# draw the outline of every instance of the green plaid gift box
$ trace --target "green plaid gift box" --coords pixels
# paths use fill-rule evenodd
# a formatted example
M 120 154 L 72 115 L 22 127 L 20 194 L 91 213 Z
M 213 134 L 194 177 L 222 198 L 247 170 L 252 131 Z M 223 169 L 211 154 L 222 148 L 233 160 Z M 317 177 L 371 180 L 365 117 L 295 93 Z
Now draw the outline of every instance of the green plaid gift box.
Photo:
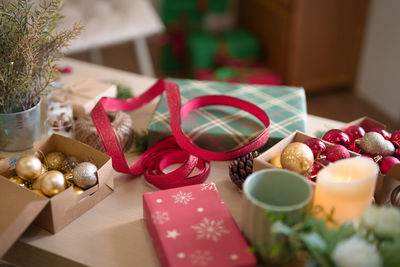
M 276 86 L 265 86 L 241 84 L 235 84 L 220 82 L 212 82 L 178 79 L 168 79 L 178 85 L 180 89 L 182 105 L 192 98 L 207 95 L 229 95 L 253 103 L 265 111 L 270 118 L 270 137 L 267 146 L 271 146 L 296 130 L 306 132 L 306 103 L 304 89 L 298 87 Z M 214 151 L 227 151 L 244 145 L 259 135 L 264 128 L 261 122 L 247 112 L 232 107 L 220 106 L 207 106 L 193 112 L 184 118 L 181 125 L 183 130 L 192 141 L 202 148 Z M 159 102 L 152 120 L 148 128 L 149 132 L 149 145 L 151 146 L 161 139 L 171 135 L 167 102 L 164 94 Z

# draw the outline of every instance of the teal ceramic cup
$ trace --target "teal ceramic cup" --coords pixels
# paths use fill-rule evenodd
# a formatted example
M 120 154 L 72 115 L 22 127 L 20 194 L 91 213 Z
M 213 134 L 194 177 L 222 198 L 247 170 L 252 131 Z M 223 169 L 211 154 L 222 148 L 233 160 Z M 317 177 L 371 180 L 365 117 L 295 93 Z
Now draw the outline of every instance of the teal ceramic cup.
M 243 190 L 244 194 L 242 206 L 242 231 L 259 256 L 264 260 L 270 260 L 277 261 L 285 252 L 283 247 L 285 240 L 284 236 L 275 234 L 271 227 L 273 221 L 282 219 L 285 224 L 290 226 L 300 221 L 306 212 L 307 206 L 312 197 L 312 186 L 307 182 L 305 177 L 290 171 L 281 169 L 266 169 L 254 173 L 247 178 L 243 186 Z

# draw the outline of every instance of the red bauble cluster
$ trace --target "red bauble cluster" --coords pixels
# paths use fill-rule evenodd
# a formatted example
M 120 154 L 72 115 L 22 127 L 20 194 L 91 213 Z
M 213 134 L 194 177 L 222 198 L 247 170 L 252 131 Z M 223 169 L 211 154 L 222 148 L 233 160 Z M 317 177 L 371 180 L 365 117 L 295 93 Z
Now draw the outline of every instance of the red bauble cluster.
M 373 160 L 379 164 L 381 172 L 385 174 L 396 164 L 400 164 L 400 130 L 390 135 L 385 129 L 379 128 L 373 128 L 367 132 L 360 126 L 354 125 L 348 127 L 343 131 L 338 129 L 334 129 L 326 132 L 322 139 L 328 142 L 346 147 L 347 149 L 360 154 Z M 327 160 L 334 161 L 335 157 L 342 157 L 341 153 L 347 154 L 343 151 L 345 150 L 332 151 L 332 154 L 328 149 L 324 152 L 327 156 Z M 329 149 L 334 150 L 335 145 Z M 334 158 L 329 158 L 328 155 L 330 155 Z

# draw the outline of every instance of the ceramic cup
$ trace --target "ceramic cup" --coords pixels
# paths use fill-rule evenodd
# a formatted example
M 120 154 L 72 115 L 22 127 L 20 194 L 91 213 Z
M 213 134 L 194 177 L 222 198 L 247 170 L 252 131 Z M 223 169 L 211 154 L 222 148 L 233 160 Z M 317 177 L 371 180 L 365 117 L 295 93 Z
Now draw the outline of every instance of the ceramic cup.
M 312 189 L 310 185 L 303 176 L 287 170 L 279 169 L 266 169 L 254 173 L 247 178 L 243 186 L 243 190 L 244 194 L 242 206 L 242 231 L 250 243 L 255 249 L 263 261 L 271 260 L 275 261 L 279 259 L 279 255 L 275 255 L 273 250 L 277 247 L 277 244 L 284 242 L 285 237 L 273 233 L 272 228 L 272 220 L 279 218 L 284 218 L 284 223 L 288 225 L 292 225 L 299 221 L 304 215 L 308 204 L 312 197 Z

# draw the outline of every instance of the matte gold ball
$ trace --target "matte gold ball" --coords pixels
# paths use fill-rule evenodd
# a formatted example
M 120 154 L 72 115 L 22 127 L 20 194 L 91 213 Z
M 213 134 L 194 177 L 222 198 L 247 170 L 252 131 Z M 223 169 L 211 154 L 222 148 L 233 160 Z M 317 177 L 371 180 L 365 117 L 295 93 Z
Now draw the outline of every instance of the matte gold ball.
M 40 182 L 44 175 L 45 174 L 41 174 L 39 177 L 34 180 L 33 181 L 31 185 L 31 189 L 34 190 L 40 190 Z
M 46 160 L 47 166 L 49 170 L 61 170 L 62 165 L 64 160 L 66 156 L 61 152 L 51 152 L 46 155 Z
M 64 175 L 60 172 L 55 170 L 51 170 L 42 175 L 43 176 L 40 180 L 40 189 L 44 194 L 48 196 L 52 196 L 57 194 L 61 192 L 65 189 L 65 180 Z
M 32 191 L 42 196 L 46 197 L 46 195 L 45 195 L 39 190 L 33 189 Z
M 16 164 L 16 172 L 19 177 L 25 180 L 31 180 L 36 178 L 40 176 L 42 169 L 42 164 L 38 157 L 31 155 L 28 156 L 24 156 L 19 159 Z
M 270 163 L 274 166 L 278 168 L 282 168 L 281 162 L 280 161 L 281 153 L 279 153 L 277 154 L 271 158 Z
M 308 146 L 302 143 L 298 142 L 294 142 L 290 144 L 282 151 L 280 160 L 283 168 L 296 172 L 300 174 L 305 174 L 310 167 L 312 166 L 314 159 L 312 151 Z

